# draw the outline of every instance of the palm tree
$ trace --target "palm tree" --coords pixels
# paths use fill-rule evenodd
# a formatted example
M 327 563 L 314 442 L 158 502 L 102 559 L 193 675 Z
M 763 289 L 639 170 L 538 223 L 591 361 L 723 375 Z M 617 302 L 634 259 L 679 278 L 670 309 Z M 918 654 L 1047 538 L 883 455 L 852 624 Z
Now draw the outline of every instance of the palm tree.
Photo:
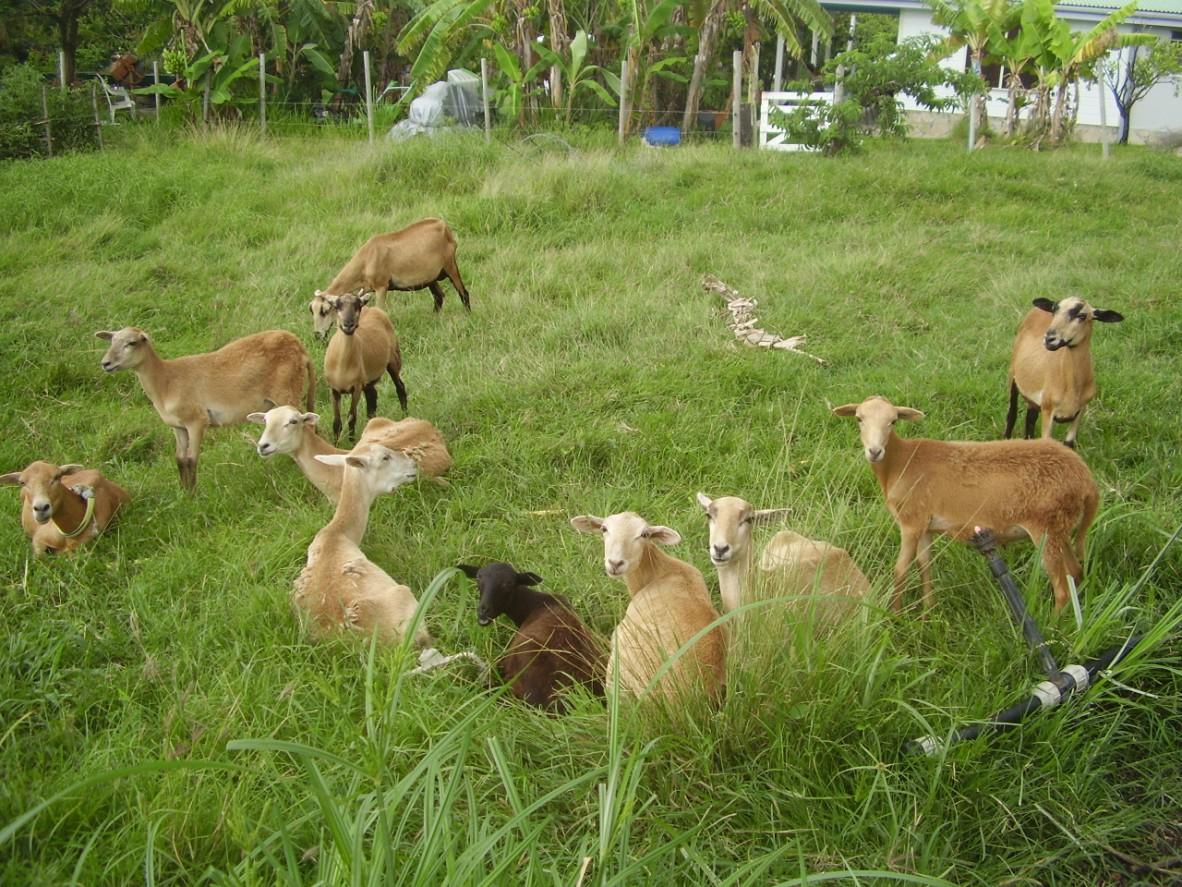
M 744 46 L 745 53 L 749 58 L 758 42 L 752 38 L 757 35 L 759 16 L 772 21 L 776 33 L 784 36 L 785 50 L 795 58 L 801 57 L 804 51 L 798 39 L 797 27 L 801 22 L 812 31 L 828 37 L 832 32 L 832 19 L 816 0 L 712 0 L 699 25 L 697 54 L 702 59 L 695 64 L 686 101 L 682 124 L 683 132 L 691 129 L 697 116 L 703 88 L 704 72 L 714 53 L 725 15 L 733 11 L 742 12 L 751 30 L 745 35 Z
M 949 28 L 950 34 L 944 44 L 949 53 L 963 46 L 968 47 L 973 74 L 981 78 L 983 62 L 992 32 L 1013 19 L 1014 11 L 1013 0 L 924 0 L 933 11 L 932 21 Z M 975 130 L 977 121 L 984 121 L 986 112 L 984 92 L 979 91 L 974 94 L 970 108 L 970 131 Z

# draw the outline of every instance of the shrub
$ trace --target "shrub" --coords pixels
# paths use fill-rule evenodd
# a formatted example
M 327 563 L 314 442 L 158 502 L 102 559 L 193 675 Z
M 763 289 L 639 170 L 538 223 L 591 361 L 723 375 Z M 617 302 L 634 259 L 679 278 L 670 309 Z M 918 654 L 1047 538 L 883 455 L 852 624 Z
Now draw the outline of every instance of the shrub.
M 7 69 L 0 77 L 0 159 L 26 158 L 47 155 L 42 92 L 45 82 L 41 74 L 31 65 L 18 65 Z M 98 146 L 89 88 L 75 88 L 64 93 L 54 86 L 46 91 L 53 148 L 54 153 L 91 149 Z

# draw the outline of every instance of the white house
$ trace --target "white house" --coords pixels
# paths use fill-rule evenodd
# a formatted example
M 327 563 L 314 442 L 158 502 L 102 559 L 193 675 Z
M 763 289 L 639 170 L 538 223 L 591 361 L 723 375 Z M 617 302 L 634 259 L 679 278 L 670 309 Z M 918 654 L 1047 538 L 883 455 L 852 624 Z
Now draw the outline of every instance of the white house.
M 1130 142 L 1151 142 L 1171 132 L 1182 134 L 1182 78 L 1170 78 L 1159 84 L 1133 107 Z M 898 39 L 924 34 L 946 34 L 947 30 L 933 23 L 931 9 L 918 0 L 849 0 L 845 2 L 829 2 L 822 0 L 822 6 L 832 13 L 875 13 L 896 15 L 899 20 Z M 1182 0 L 1141 0 L 1139 9 L 1119 27 L 1122 32 L 1155 33 L 1166 39 L 1182 40 Z M 1109 89 L 1097 90 L 1093 84 L 1081 83 L 1078 133 L 1082 138 L 1095 139 L 1099 137 L 1101 91 L 1106 104 L 1105 117 L 1113 138 L 1120 121 L 1114 100 Z M 1057 4 L 1055 13 L 1068 22 L 1073 31 L 1087 31 L 1122 4 L 1109 0 L 1071 0 Z M 996 82 L 987 103 L 989 117 L 1001 120 L 1007 112 L 1006 91 Z M 941 63 L 947 67 L 965 70 L 967 51 L 963 48 Z M 918 106 L 906 99 L 903 106 L 910 112 L 919 112 Z M 953 115 L 939 115 L 949 125 Z

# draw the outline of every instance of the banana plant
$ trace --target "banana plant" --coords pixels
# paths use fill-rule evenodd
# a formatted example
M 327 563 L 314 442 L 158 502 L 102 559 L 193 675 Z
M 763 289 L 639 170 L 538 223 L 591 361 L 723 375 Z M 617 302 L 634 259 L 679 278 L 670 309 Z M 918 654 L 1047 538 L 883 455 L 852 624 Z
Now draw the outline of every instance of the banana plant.
M 508 84 L 500 93 L 498 100 L 498 109 L 507 117 L 521 121 L 525 100 L 531 85 L 535 83 L 539 75 L 551 62 L 543 57 L 523 74 L 517 57 L 501 44 L 497 42 L 494 46 L 494 54 L 498 67 L 508 80 Z
M 610 107 L 616 107 L 616 101 L 605 87 L 592 78 L 595 73 L 602 71 L 597 65 L 584 65 L 588 48 L 588 38 L 586 32 L 580 29 L 571 42 L 569 60 L 565 61 L 554 51 L 542 45 L 535 46 L 535 51 L 541 56 L 544 63 L 558 68 L 561 76 L 566 85 L 565 123 L 570 123 L 576 96 L 581 90 L 590 90 Z

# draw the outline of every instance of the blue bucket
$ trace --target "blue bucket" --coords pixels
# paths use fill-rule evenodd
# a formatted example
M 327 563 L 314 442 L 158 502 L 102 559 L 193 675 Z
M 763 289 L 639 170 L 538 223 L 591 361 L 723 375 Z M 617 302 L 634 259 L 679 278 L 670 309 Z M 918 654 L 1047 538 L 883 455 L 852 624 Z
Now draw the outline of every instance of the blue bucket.
M 650 145 L 663 147 L 680 145 L 680 129 L 672 126 L 650 126 L 644 130 L 644 141 Z

